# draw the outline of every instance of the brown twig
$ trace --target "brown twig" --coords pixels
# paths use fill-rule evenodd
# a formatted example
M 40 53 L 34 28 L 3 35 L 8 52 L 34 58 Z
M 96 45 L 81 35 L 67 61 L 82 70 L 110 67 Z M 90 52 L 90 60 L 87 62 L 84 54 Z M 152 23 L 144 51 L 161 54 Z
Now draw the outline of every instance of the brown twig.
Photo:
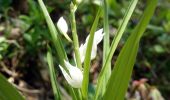
M 2 70 L 8 74 L 13 77 L 17 77 L 19 75 L 14 71 L 9 70 L 7 66 L 6 66 L 4 62 L 0 62 L 0 66 L 2 67 Z

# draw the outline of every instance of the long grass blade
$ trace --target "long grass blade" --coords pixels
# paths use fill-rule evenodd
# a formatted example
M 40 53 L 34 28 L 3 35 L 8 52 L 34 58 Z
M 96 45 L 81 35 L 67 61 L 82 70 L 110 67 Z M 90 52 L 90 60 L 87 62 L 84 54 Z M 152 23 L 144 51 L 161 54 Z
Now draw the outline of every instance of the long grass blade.
M 122 23 L 118 29 L 118 30 L 115 36 L 113 41 L 112 42 L 109 53 L 105 62 L 104 61 L 104 66 L 103 66 L 101 71 L 99 75 L 97 86 L 95 96 L 95 100 L 97 100 L 99 95 L 101 95 L 101 93 L 102 83 L 104 78 L 107 73 L 107 70 L 109 66 L 107 66 L 111 61 L 113 55 L 122 36 L 128 23 L 128 21 L 129 21 L 132 14 L 135 8 L 138 1 L 139 0 L 132 0 L 127 10 L 123 19 Z M 105 88 L 104 86 L 103 88 Z
M 24 99 L 17 90 L 17 89 L 13 87 L 1 73 L 0 74 L 0 100 L 24 100 Z
M 125 95 L 132 72 L 136 57 L 138 49 L 140 39 L 142 36 L 153 14 L 156 6 L 157 4 L 157 0 L 148 0 L 147 4 L 147 8 L 146 8 L 140 21 L 128 39 L 121 51 L 115 64 L 115 66 L 112 72 L 111 76 L 107 85 L 106 91 L 104 95 L 104 100 L 112 100 L 110 99 L 117 100 L 123 100 Z
M 108 0 L 103 0 L 104 15 L 104 32 L 105 36 L 104 34 L 103 49 L 103 66 L 105 61 L 106 62 L 107 57 L 109 53 L 110 46 L 110 42 L 109 39 L 110 41 L 109 30 L 109 20 L 108 11 L 109 9 Z M 102 94 L 104 94 L 105 88 L 106 87 L 106 83 L 108 80 L 111 74 L 111 62 L 110 62 L 105 66 L 107 66 L 106 73 L 104 76 L 105 76 L 104 79 L 103 84 L 102 82 L 103 85 L 101 90 L 102 92 Z
M 94 34 L 97 28 L 98 22 L 101 15 L 101 7 L 100 7 L 97 14 L 91 29 L 89 38 L 87 46 L 86 54 L 85 57 L 84 66 L 83 81 L 82 90 L 82 94 L 84 99 L 87 99 L 88 93 L 88 89 L 89 77 L 90 63 L 91 53 L 93 42 Z
M 60 65 L 63 65 L 61 66 L 65 67 L 64 63 L 64 59 L 67 60 L 67 56 L 61 41 L 60 38 L 60 37 L 56 29 L 54 24 L 51 19 L 47 10 L 42 0 L 38 0 L 39 4 L 41 8 L 47 23 L 48 27 L 49 28 L 52 39 L 52 41 L 55 47 L 57 53 L 57 57 L 59 61 Z M 63 69 L 68 70 L 66 68 Z
M 51 82 L 54 95 L 55 99 L 56 100 L 61 100 L 59 89 L 58 84 L 57 86 L 57 82 L 56 78 L 57 80 L 55 70 L 53 62 L 52 53 L 51 55 L 51 50 L 50 47 L 47 53 L 47 58 L 48 66 L 50 77 Z

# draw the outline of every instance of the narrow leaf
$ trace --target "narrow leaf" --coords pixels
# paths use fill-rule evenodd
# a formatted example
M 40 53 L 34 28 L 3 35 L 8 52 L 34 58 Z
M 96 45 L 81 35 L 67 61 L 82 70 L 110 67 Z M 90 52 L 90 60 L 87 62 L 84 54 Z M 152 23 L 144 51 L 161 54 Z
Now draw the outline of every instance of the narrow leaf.
M 52 39 L 52 41 L 55 47 L 57 53 L 58 59 L 60 63 L 63 67 L 65 67 L 64 63 L 64 59 L 67 60 L 67 56 L 61 41 L 60 38 L 60 37 L 56 29 L 54 24 L 51 19 L 45 6 L 42 0 L 38 0 L 39 4 L 41 8 L 47 23 L 48 27 L 49 28 Z M 63 69 L 68 70 L 66 68 Z
M 103 18 L 104 16 L 104 32 L 105 36 L 104 34 L 103 49 L 103 66 L 106 61 L 107 57 L 109 53 L 110 46 L 110 42 L 109 39 L 110 41 L 109 30 L 109 18 L 108 13 L 109 7 L 108 0 L 103 0 L 104 15 Z M 105 89 L 108 80 L 111 74 L 111 62 L 110 62 L 106 65 L 107 67 L 106 72 L 104 76 L 104 81 L 102 83 L 103 85 L 101 89 L 102 93 L 102 95 L 103 95 L 106 88 Z
M 91 29 L 89 38 L 87 46 L 86 54 L 85 57 L 84 66 L 83 81 L 82 90 L 82 94 L 84 99 L 87 99 L 88 93 L 88 89 L 89 77 L 90 63 L 91 54 L 93 42 L 94 36 L 94 34 L 97 28 L 98 23 L 101 13 L 101 7 L 100 7 L 97 14 Z
M 47 53 L 47 59 L 49 71 L 50 77 L 51 82 L 54 95 L 55 99 L 56 100 L 61 100 L 59 89 L 57 83 L 57 82 L 56 78 L 57 80 L 55 71 L 54 67 L 53 60 L 50 48 Z
M 103 66 L 101 71 L 99 75 L 97 86 L 95 96 L 95 100 L 97 100 L 99 95 L 101 95 L 102 81 L 103 83 L 104 78 L 107 73 L 107 70 L 109 66 L 108 65 L 111 61 L 113 55 L 122 36 L 128 23 L 128 21 L 129 21 L 132 14 L 135 8 L 138 1 L 139 0 L 132 0 L 127 10 L 123 19 L 122 23 L 118 29 L 118 30 L 115 36 L 113 41 L 112 42 L 109 53 L 107 56 L 107 58 L 105 62 L 104 61 L 104 66 Z
M 13 87 L 1 73 L 0 74 L 0 100 L 24 100 L 24 99 L 17 90 L 17 89 Z
M 142 17 L 140 21 L 128 39 L 121 51 L 115 64 L 114 69 L 112 72 L 111 76 L 107 85 L 107 88 L 103 99 L 106 100 L 111 100 L 109 99 L 116 100 L 123 100 L 125 96 L 126 91 L 128 87 L 128 85 L 132 72 L 136 57 L 139 44 L 140 38 L 142 37 L 143 33 L 145 30 L 154 12 L 157 2 L 157 0 L 148 0 L 147 8 L 146 8 Z

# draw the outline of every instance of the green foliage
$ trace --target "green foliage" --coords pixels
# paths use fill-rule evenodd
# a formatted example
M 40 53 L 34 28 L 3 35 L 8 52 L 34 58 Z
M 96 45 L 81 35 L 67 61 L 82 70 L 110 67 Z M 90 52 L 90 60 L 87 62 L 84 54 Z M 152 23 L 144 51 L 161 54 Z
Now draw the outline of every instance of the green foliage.
M 6 43 L 6 38 L 4 37 L 0 37 L 0 60 L 3 58 L 4 54 L 4 53 L 7 49 L 9 45 L 10 44 Z
M 97 28 L 98 23 L 101 13 L 101 9 L 99 6 L 99 9 L 93 24 L 91 29 L 89 38 L 88 42 L 87 47 L 85 58 L 84 65 L 84 71 L 83 76 L 84 74 L 83 81 L 82 92 L 83 98 L 87 99 L 88 97 L 88 91 L 89 77 L 90 65 L 90 61 L 92 48 L 94 36 L 94 34 Z
M 138 49 L 140 39 L 148 24 L 154 12 L 155 8 L 157 4 L 157 0 L 153 0 L 155 1 L 148 1 L 147 3 L 147 7 L 143 14 L 143 15 L 140 21 L 136 27 L 133 32 L 129 37 L 127 41 L 121 51 L 118 57 L 113 70 L 112 73 L 111 78 L 110 76 L 109 82 L 107 86 L 106 92 L 104 96 L 104 99 L 107 100 L 113 99 L 116 100 L 123 100 L 124 98 L 124 96 L 128 87 L 128 85 L 132 72 L 136 57 Z
M 0 73 L 0 85 L 1 83 L 0 88 L 0 99 L 3 100 L 24 100 L 24 99 L 21 95 L 16 89 L 17 88 L 15 88 L 8 82 L 4 76 Z
M 56 73 L 54 65 L 52 56 L 50 47 L 49 50 L 47 53 L 47 60 L 49 68 L 50 78 L 51 82 L 54 95 L 55 99 L 56 100 L 61 100 L 61 96 L 59 92 L 59 88 L 57 84 L 58 84 L 56 78 Z
M 101 90 L 103 79 L 104 81 L 105 75 L 109 74 L 107 72 L 107 71 L 109 68 L 108 64 L 111 60 L 111 57 L 112 59 L 114 53 L 121 38 L 124 32 L 128 22 L 134 10 L 138 0 L 132 0 L 132 1 L 129 7 L 126 12 L 125 17 L 123 19 L 122 23 L 119 28 L 113 41 L 112 42 L 109 53 L 105 62 L 104 63 L 103 67 L 99 75 L 97 87 L 96 91 L 95 98 L 97 100 L 98 97 L 101 91 L 100 88 Z
M 52 1 L 45 0 L 47 9 L 45 14 L 40 12 L 41 10 L 38 4 L 35 0 L 27 0 L 29 9 L 27 14 L 20 14 L 20 12 L 12 8 L 12 0 L 0 0 L 0 23 L 1 21 L 0 27 L 5 26 L 4 30 L 0 32 L 0 37 L 5 35 L 5 41 L 0 39 L 0 60 L 7 62 L 10 66 L 11 64 L 10 60 L 18 56 L 16 52 L 24 51 L 24 55 L 22 61 L 17 66 L 17 70 L 21 71 L 21 73 L 30 73 L 22 66 L 37 66 L 31 69 L 32 70 L 39 69 L 35 71 L 40 71 L 39 68 L 42 64 L 39 60 L 41 55 L 46 55 L 43 53 L 47 51 L 46 45 L 49 44 L 52 48 L 52 52 L 56 50 L 57 54 L 53 52 L 54 55 L 48 52 L 47 60 L 52 87 L 54 93 L 55 99 L 62 99 L 63 94 L 57 85 L 62 83 L 61 87 L 64 87 L 67 93 L 75 100 L 81 100 L 83 95 L 85 99 L 89 97 L 89 100 L 94 99 L 94 95 L 96 100 L 101 99 L 113 99 L 113 95 L 117 100 L 121 100 L 124 97 L 131 74 L 133 71 L 132 81 L 144 77 L 148 79 L 150 83 L 159 88 L 165 97 L 169 97 L 170 88 L 168 88 L 170 79 L 169 69 L 170 63 L 169 55 L 170 51 L 170 34 L 169 36 L 170 28 L 170 12 L 169 8 L 170 2 L 167 0 L 159 0 L 159 4 L 155 14 L 152 18 L 150 24 L 146 25 L 152 14 L 153 8 L 148 8 L 147 14 L 143 15 L 140 21 L 138 20 L 143 13 L 143 8 L 145 10 L 146 0 L 142 0 L 138 2 L 138 6 L 135 8 L 136 4 L 138 0 L 131 0 L 133 3 L 127 8 L 130 0 L 104 0 L 108 2 L 103 5 L 103 17 L 101 13 L 100 20 L 96 20 L 95 28 L 91 27 L 94 21 L 95 16 L 100 3 L 102 0 L 94 0 L 99 2 L 97 3 L 92 0 L 84 0 L 81 4 L 77 6 L 78 8 L 76 12 L 72 13 L 71 24 L 71 30 L 67 33 L 75 33 L 78 37 L 74 38 L 72 34 L 73 40 L 80 43 L 73 43 L 73 46 L 60 36 L 53 23 L 55 23 L 59 16 L 69 19 L 67 15 L 70 15 L 70 0 L 50 0 Z M 90 30 L 90 36 L 87 54 L 85 63 L 81 65 L 81 63 L 77 60 L 77 65 L 83 68 L 84 75 L 83 88 L 81 89 L 77 89 L 71 88 L 68 84 L 67 86 L 63 85 L 63 81 L 58 81 L 56 74 L 60 73 L 54 65 L 58 60 L 57 64 L 62 64 L 63 59 L 67 59 L 66 52 L 70 61 L 73 61 L 71 52 L 73 48 L 78 50 L 80 44 Z M 89 70 L 93 66 L 89 59 L 91 50 L 90 50 L 93 38 L 94 31 L 96 30 L 97 26 L 101 27 L 104 26 L 104 33 L 105 33 L 103 45 L 103 66 L 101 63 L 101 54 L 97 56 L 97 60 L 100 66 L 94 71 L 95 75 L 99 74 L 98 78 L 97 87 L 92 82 L 94 79 L 88 74 L 91 74 Z M 8 37 L 12 28 L 17 28 L 21 29 L 21 34 L 20 38 L 13 39 L 21 48 L 10 42 Z M 155 0 L 148 0 L 152 7 L 155 6 Z M 110 78 L 111 68 L 110 63 L 115 65 Z M 140 36 L 134 35 L 140 33 L 143 37 L 140 42 L 141 45 L 139 45 Z M 114 39 L 110 47 L 109 43 L 109 39 Z M 142 30 L 145 30 L 147 25 L 147 29 L 144 35 Z M 135 70 L 131 71 L 135 62 Z M 30 60 L 35 60 L 33 64 L 28 61 Z M 14 14 L 15 18 L 7 15 Z M 132 31 L 136 25 L 135 30 L 141 30 L 139 31 Z M 116 34 L 111 30 L 117 30 Z M 33 81 L 30 83 L 34 84 L 37 83 Z M 100 49 L 99 53 L 101 53 L 101 44 Z M 102 68 L 101 72 L 99 73 L 100 68 Z M 109 84 L 107 81 L 110 77 Z M 53 19 L 49 18 L 49 14 Z M 124 43 L 123 50 L 121 48 Z M 137 52 L 139 56 L 136 58 Z M 54 44 L 51 46 L 51 41 Z M 48 24 L 46 26 L 45 20 Z M 124 19 L 121 18 L 125 15 Z M 147 15 L 148 19 L 145 19 Z M 49 35 L 49 29 L 51 33 Z M 75 56 L 79 59 L 79 56 Z M 20 70 L 21 66 L 23 70 Z M 128 33 L 124 35 L 123 33 Z M 117 60 L 115 64 L 115 59 Z M 119 51 L 120 55 L 118 56 Z M 99 57 L 100 61 L 98 61 Z
M 0 0 L 0 11 L 3 10 L 4 10 L 9 7 L 10 3 L 11 5 L 12 0 Z
M 52 41 L 56 50 L 58 59 L 59 61 L 62 66 L 66 66 L 64 64 L 64 59 L 67 60 L 67 56 L 62 44 L 61 39 L 56 29 L 54 24 L 51 19 L 47 10 L 43 2 L 41 1 L 43 0 L 38 0 L 39 3 L 42 10 L 48 26 L 49 28 L 52 39 Z

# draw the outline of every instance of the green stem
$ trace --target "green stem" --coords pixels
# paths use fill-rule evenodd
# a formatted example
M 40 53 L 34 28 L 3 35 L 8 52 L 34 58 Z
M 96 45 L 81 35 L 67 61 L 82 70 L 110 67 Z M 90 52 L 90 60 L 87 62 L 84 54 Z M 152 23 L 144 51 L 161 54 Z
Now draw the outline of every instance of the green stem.
M 72 31 L 73 41 L 74 49 L 75 53 L 76 63 L 79 68 L 82 68 L 81 59 L 80 58 L 79 45 L 77 33 L 76 24 L 75 17 L 75 13 L 76 9 L 74 4 L 72 2 L 70 6 L 71 12 L 71 25 Z
M 79 68 L 82 68 L 81 59 L 80 59 L 79 44 L 77 32 L 76 23 L 75 17 L 76 5 L 75 6 L 72 2 L 70 6 L 71 18 L 71 24 L 72 32 L 73 40 L 74 50 L 75 54 L 76 64 Z M 75 90 L 77 95 L 76 95 L 78 99 L 79 97 L 79 100 L 82 100 L 81 96 L 82 98 L 81 93 L 79 89 L 77 89 Z
M 109 49 L 110 44 L 109 31 L 109 24 L 108 19 L 109 21 L 108 14 L 108 2 L 107 1 L 109 0 L 103 0 L 104 4 L 103 3 L 104 13 L 104 34 L 105 32 L 104 39 L 103 43 L 104 41 L 103 45 L 104 49 L 103 47 L 103 64 L 104 66 L 104 61 L 105 63 L 107 57 L 109 53 L 109 51 L 110 47 Z M 102 91 L 102 94 L 104 94 L 106 84 L 111 74 L 111 61 L 108 61 L 110 62 L 106 65 L 107 67 L 107 71 L 104 76 L 105 76 L 105 81 L 103 83 L 103 87 L 101 91 Z
M 103 49 L 103 65 L 101 66 L 104 66 L 104 64 L 106 61 L 107 57 L 109 53 L 110 45 L 109 30 L 109 24 L 108 19 L 109 21 L 108 14 L 108 4 L 107 0 L 103 0 L 104 15 L 104 32 L 105 36 L 104 34 Z M 94 96 L 94 100 L 97 100 L 98 98 L 98 96 L 101 92 L 101 95 L 104 95 L 105 90 L 106 88 L 105 89 L 108 80 L 111 74 L 111 60 L 107 63 L 106 67 L 107 65 L 107 70 L 105 74 L 104 72 L 105 76 L 104 74 L 104 79 L 102 80 L 105 80 L 101 83 L 102 85 L 99 91 L 97 88 L 96 92 L 96 95 Z
M 54 66 L 53 59 L 51 51 L 51 48 L 49 47 L 48 46 L 47 59 L 49 72 L 50 78 L 51 83 L 54 95 L 55 100 L 61 100 L 61 96 L 57 81 L 56 76 L 57 76 L 55 72 L 55 67 Z
M 100 16 L 101 16 L 101 7 L 100 7 L 97 14 L 92 26 L 90 33 L 89 40 L 88 41 L 87 48 L 85 56 L 84 67 L 83 80 L 82 91 L 83 99 L 88 99 L 88 91 L 89 77 L 90 65 L 90 61 L 92 48 L 94 36 L 94 34 L 96 30 Z

